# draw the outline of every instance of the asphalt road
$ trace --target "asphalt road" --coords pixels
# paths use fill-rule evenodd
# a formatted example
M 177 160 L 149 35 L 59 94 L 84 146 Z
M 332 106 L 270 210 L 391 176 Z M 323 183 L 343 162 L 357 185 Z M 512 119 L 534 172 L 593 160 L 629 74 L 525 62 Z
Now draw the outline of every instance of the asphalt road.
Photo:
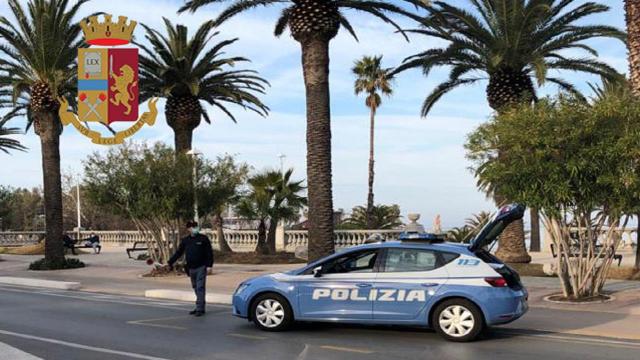
M 411 328 L 305 324 L 297 325 L 294 330 L 282 333 L 265 333 L 254 328 L 252 324 L 231 316 L 229 307 L 209 305 L 207 316 L 195 319 L 187 314 L 193 305 L 185 303 L 82 292 L 40 290 L 0 285 L 0 342 L 43 359 L 147 359 L 152 360 L 175 359 L 274 359 L 445 359 L 604 359 L 637 359 L 640 352 L 640 342 L 499 328 L 491 332 L 483 339 L 474 343 L 458 344 L 447 342 L 429 330 Z

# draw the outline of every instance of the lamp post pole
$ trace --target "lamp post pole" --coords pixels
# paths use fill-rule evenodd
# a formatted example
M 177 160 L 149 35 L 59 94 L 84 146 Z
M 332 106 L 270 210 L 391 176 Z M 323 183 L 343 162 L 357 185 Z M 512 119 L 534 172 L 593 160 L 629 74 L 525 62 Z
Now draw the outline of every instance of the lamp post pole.
M 193 184 L 193 194 L 194 202 L 193 200 L 194 212 L 194 221 L 199 223 L 198 203 L 197 196 L 197 160 L 198 156 L 202 155 L 202 152 L 194 148 L 194 149 L 190 150 L 187 154 L 193 157 L 193 180 L 192 178 Z
M 76 187 L 76 195 L 77 215 L 77 240 L 80 240 L 81 234 L 81 212 L 80 191 L 80 176 L 78 176 Z
M 284 160 L 286 157 L 286 155 L 284 154 L 279 154 L 278 157 L 280 160 L 280 169 L 283 182 L 284 180 Z

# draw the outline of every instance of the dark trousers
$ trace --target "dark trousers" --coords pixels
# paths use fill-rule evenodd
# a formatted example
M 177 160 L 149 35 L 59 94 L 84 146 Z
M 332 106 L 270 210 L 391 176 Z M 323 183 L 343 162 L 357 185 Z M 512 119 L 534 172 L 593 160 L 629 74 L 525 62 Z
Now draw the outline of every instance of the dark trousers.
M 207 275 L 206 266 L 202 266 L 194 269 L 189 269 L 189 273 L 193 290 L 194 290 L 196 297 L 196 310 L 204 312 L 205 310 L 206 283 L 206 277 Z

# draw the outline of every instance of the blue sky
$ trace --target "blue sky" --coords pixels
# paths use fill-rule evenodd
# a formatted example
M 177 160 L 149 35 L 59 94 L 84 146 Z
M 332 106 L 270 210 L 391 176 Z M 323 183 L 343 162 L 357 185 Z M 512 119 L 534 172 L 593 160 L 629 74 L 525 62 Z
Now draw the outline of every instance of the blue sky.
M 434 71 L 426 78 L 418 71 L 404 72 L 395 82 L 393 97 L 384 100 L 377 119 L 376 174 L 375 190 L 377 203 L 395 203 L 401 206 L 404 215 L 409 212 L 422 213 L 422 223 L 430 224 L 437 213 L 441 214 L 444 227 L 459 226 L 470 214 L 483 210 L 492 210 L 492 205 L 476 188 L 463 147 L 467 135 L 492 114 L 485 100 L 485 83 L 456 90 L 443 98 L 435 107 L 427 119 L 420 118 L 419 110 L 425 95 L 447 76 L 447 68 Z M 294 167 L 299 178 L 305 178 L 305 102 L 299 45 L 286 34 L 279 39 L 272 36 L 277 8 L 245 13 L 222 26 L 217 40 L 239 37 L 239 41 L 228 50 L 228 54 L 248 57 L 253 63 L 243 66 L 258 70 L 272 85 L 264 99 L 273 111 L 267 119 L 236 108 L 238 124 L 213 111 L 213 125 L 204 124 L 195 131 L 194 146 L 212 158 L 219 154 L 230 153 L 260 169 L 279 166 L 278 154 L 286 154 L 286 167 Z M 368 113 L 363 100 L 353 94 L 353 77 L 350 72 L 353 61 L 364 55 L 384 55 L 384 66 L 396 66 L 407 56 L 440 44 L 435 40 L 415 37 L 408 43 L 390 27 L 367 15 L 348 12 L 361 41 L 357 42 L 343 31 L 331 44 L 331 77 L 334 195 L 335 208 L 349 209 L 366 201 L 368 145 Z M 98 11 L 126 16 L 160 29 L 162 16 L 194 28 L 220 11 L 220 6 L 209 6 L 193 14 L 175 14 L 182 0 L 95 0 L 84 6 L 82 16 Z M 0 184 L 25 187 L 40 186 L 42 180 L 39 140 L 32 131 L 23 136 L 16 136 L 29 148 L 29 152 L 0 155 Z M 91 142 L 71 128 L 64 130 L 61 140 L 62 169 L 67 173 L 78 173 L 82 168 L 82 161 L 89 153 L 106 149 Z M 590 42 L 600 53 L 600 58 L 621 71 L 626 72 L 626 50 L 621 43 L 608 39 L 598 39 Z M 173 143 L 173 134 L 161 115 L 156 126 L 141 130 L 134 139 L 140 141 Z M 624 27 L 624 15 L 621 1 L 604 1 L 613 7 L 609 14 L 590 18 L 588 22 Z M 564 72 L 564 77 L 586 91 L 588 82 L 597 82 L 597 78 Z M 0 1 L 0 13 L 8 14 L 7 1 Z M 553 86 L 543 88 L 542 94 L 552 94 L 558 90 Z M 451 3 L 466 4 L 467 0 L 455 0 Z M 142 37 L 142 29 L 138 27 L 135 35 Z M 14 121 L 13 126 L 24 126 L 20 121 Z

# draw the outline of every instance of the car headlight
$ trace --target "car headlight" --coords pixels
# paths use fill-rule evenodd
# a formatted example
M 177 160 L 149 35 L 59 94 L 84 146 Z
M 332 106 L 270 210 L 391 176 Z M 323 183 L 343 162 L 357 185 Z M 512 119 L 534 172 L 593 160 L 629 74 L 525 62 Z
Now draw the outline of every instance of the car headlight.
M 249 284 L 247 283 L 241 283 L 238 287 L 235 292 L 235 295 L 238 295 L 242 293 L 245 289 L 249 287 Z

